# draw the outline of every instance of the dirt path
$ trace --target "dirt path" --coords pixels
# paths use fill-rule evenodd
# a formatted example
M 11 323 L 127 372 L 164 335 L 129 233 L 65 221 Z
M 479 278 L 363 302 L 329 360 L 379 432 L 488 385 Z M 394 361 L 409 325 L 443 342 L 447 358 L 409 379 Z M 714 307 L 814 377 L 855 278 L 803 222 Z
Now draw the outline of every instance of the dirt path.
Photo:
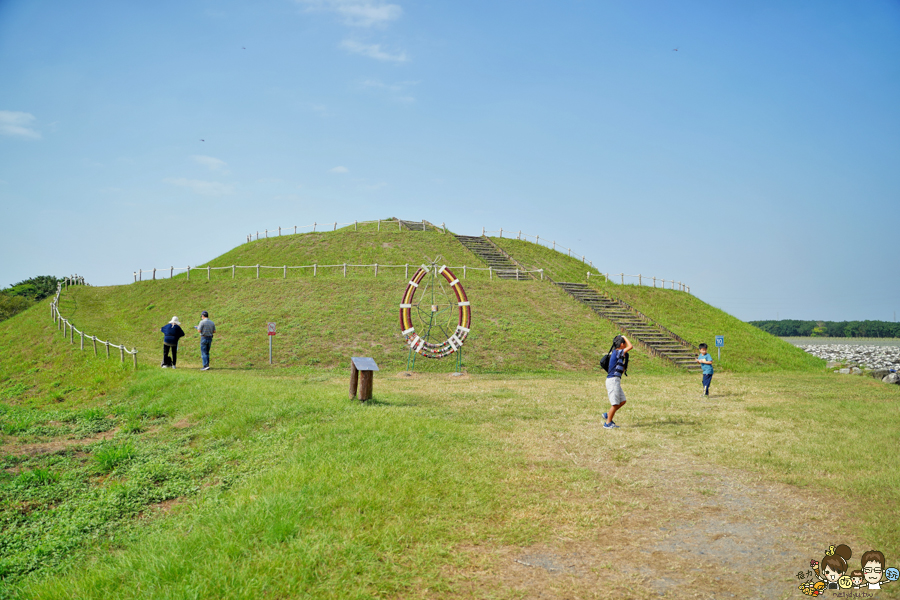
M 515 485 L 532 488 L 538 505 L 532 518 L 543 521 L 553 533 L 530 545 L 484 544 L 459 548 L 469 566 L 448 572 L 459 592 L 471 597 L 554 598 L 800 598 L 798 572 L 807 570 L 810 559 L 820 560 L 831 544 L 845 543 L 853 547 L 855 560 L 869 545 L 847 534 L 850 529 L 844 515 L 854 515 L 853 507 L 833 495 L 774 482 L 760 475 L 724 467 L 685 453 L 677 441 L 661 438 L 648 450 L 646 443 L 635 451 L 635 439 L 648 435 L 629 428 L 605 432 L 596 418 L 577 409 L 551 422 L 545 420 L 521 421 L 508 430 L 490 430 L 489 435 L 500 438 L 525 462 L 514 469 L 521 478 Z M 568 489 L 560 489 L 559 470 L 576 472 Z

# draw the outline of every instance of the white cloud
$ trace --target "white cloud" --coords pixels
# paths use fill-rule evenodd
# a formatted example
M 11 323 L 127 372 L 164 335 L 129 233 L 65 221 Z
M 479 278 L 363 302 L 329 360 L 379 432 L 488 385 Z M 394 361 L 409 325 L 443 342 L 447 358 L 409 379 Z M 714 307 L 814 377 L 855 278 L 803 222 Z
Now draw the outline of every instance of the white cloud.
M 41 134 L 30 127 L 30 123 L 36 119 L 31 113 L 12 111 L 6 111 L 0 110 L 0 134 L 5 135 L 22 137 L 30 139 L 41 139 Z
M 403 12 L 402 8 L 398 5 L 381 2 L 376 0 L 372 1 L 362 0 L 297 0 L 302 4 L 307 6 L 309 10 L 328 11 L 338 13 L 343 19 L 344 23 L 351 26 L 362 27 L 382 26 L 400 18 Z
M 366 44 L 358 42 L 354 40 L 345 40 L 341 42 L 341 47 L 350 52 L 378 60 L 397 62 L 406 62 L 408 58 L 405 52 L 392 53 L 382 49 L 381 44 Z
M 220 170 L 228 164 L 223 161 L 213 157 L 201 155 L 192 155 L 190 158 L 199 164 L 207 167 L 212 171 L 216 171 Z
M 343 166 L 337 166 L 333 168 L 328 171 L 335 174 L 344 174 L 349 173 L 349 169 Z
M 197 194 L 209 196 L 216 196 L 227 195 L 233 193 L 233 187 L 229 184 L 225 184 L 218 182 L 214 182 L 181 178 L 167 178 L 162 181 L 170 184 L 187 188 Z

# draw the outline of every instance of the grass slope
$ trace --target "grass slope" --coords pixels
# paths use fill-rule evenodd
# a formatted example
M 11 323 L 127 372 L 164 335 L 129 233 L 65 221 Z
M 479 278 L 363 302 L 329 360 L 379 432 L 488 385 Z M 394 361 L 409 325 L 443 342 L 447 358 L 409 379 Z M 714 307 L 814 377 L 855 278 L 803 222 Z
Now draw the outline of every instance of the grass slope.
M 623 285 L 606 282 L 597 270 L 588 266 L 578 259 L 530 242 L 511 239 L 491 238 L 512 256 L 530 268 L 544 268 L 546 273 L 555 281 L 586 282 L 624 301 L 683 338 L 695 344 L 704 342 L 713 347 L 716 335 L 725 335 L 726 345 L 718 367 L 737 372 L 766 371 L 780 369 L 803 370 L 818 370 L 824 368 L 825 362 L 784 341 L 730 315 L 685 292 L 647 286 Z M 590 271 L 593 276 L 588 280 L 585 274 Z M 716 352 L 712 348 L 711 353 L 716 358 Z
M 116 287 L 71 287 L 61 298 L 60 311 L 80 329 L 138 349 L 141 364 L 158 364 L 161 359 L 162 337 L 158 330 L 174 315 L 181 317 L 187 336 L 179 346 L 179 366 L 193 367 L 199 364 L 199 346 L 196 332 L 191 327 L 199 321 L 199 311 L 208 309 L 218 331 L 212 350 L 213 368 L 256 368 L 268 365 L 268 344 L 264 324 L 273 320 L 279 327 L 274 342 L 274 362 L 279 366 L 346 367 L 350 356 L 372 356 L 382 369 L 406 370 L 408 352 L 398 324 L 398 306 L 404 285 L 392 279 L 344 278 L 232 280 L 161 280 Z M 463 351 L 464 367 L 471 372 L 520 372 L 582 370 L 597 371 L 601 346 L 616 334 L 610 323 L 566 296 L 561 290 L 538 281 L 514 282 L 498 280 L 464 281 L 473 309 L 473 327 Z M 674 372 L 665 362 L 637 351 L 631 363 L 632 372 Z M 455 368 L 453 357 L 438 361 L 418 358 L 415 370 L 449 372 Z

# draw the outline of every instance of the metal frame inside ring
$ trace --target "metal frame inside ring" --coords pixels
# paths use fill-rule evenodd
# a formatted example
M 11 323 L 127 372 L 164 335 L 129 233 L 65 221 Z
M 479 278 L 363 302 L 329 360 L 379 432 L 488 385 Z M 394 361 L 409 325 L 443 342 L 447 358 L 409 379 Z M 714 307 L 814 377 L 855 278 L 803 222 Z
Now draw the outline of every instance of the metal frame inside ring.
M 461 348 L 470 331 L 471 319 L 471 308 L 465 291 L 462 285 L 449 268 L 442 266 L 437 269 L 437 273 L 443 276 L 455 293 L 459 315 L 458 324 L 453 334 L 446 340 L 438 344 L 430 343 L 416 334 L 412 321 L 412 306 L 413 298 L 422 280 L 431 270 L 428 266 L 422 264 L 406 287 L 400 307 L 400 322 L 402 335 L 406 336 L 407 344 L 416 352 L 427 358 L 442 358 L 455 352 Z

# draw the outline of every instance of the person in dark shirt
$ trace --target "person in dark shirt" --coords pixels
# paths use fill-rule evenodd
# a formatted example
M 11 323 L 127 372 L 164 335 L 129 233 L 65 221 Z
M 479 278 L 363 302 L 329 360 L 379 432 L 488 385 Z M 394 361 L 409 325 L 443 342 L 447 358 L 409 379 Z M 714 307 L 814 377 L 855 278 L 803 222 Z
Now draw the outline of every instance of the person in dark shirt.
M 179 339 L 186 335 L 180 326 L 180 322 L 177 316 L 173 316 L 170 322 L 161 328 L 161 332 L 164 334 L 163 357 L 162 368 L 175 368 L 177 360 L 177 348 Z M 171 350 L 171 358 L 168 356 Z
M 603 413 L 604 422 L 602 427 L 609 429 L 619 427 L 614 423 L 613 418 L 617 411 L 626 404 L 625 394 L 621 387 L 621 378 L 627 369 L 628 353 L 633 347 L 630 341 L 623 335 L 618 335 L 614 340 L 613 345 L 614 349 L 610 357 L 606 386 L 611 407 L 608 413 Z

